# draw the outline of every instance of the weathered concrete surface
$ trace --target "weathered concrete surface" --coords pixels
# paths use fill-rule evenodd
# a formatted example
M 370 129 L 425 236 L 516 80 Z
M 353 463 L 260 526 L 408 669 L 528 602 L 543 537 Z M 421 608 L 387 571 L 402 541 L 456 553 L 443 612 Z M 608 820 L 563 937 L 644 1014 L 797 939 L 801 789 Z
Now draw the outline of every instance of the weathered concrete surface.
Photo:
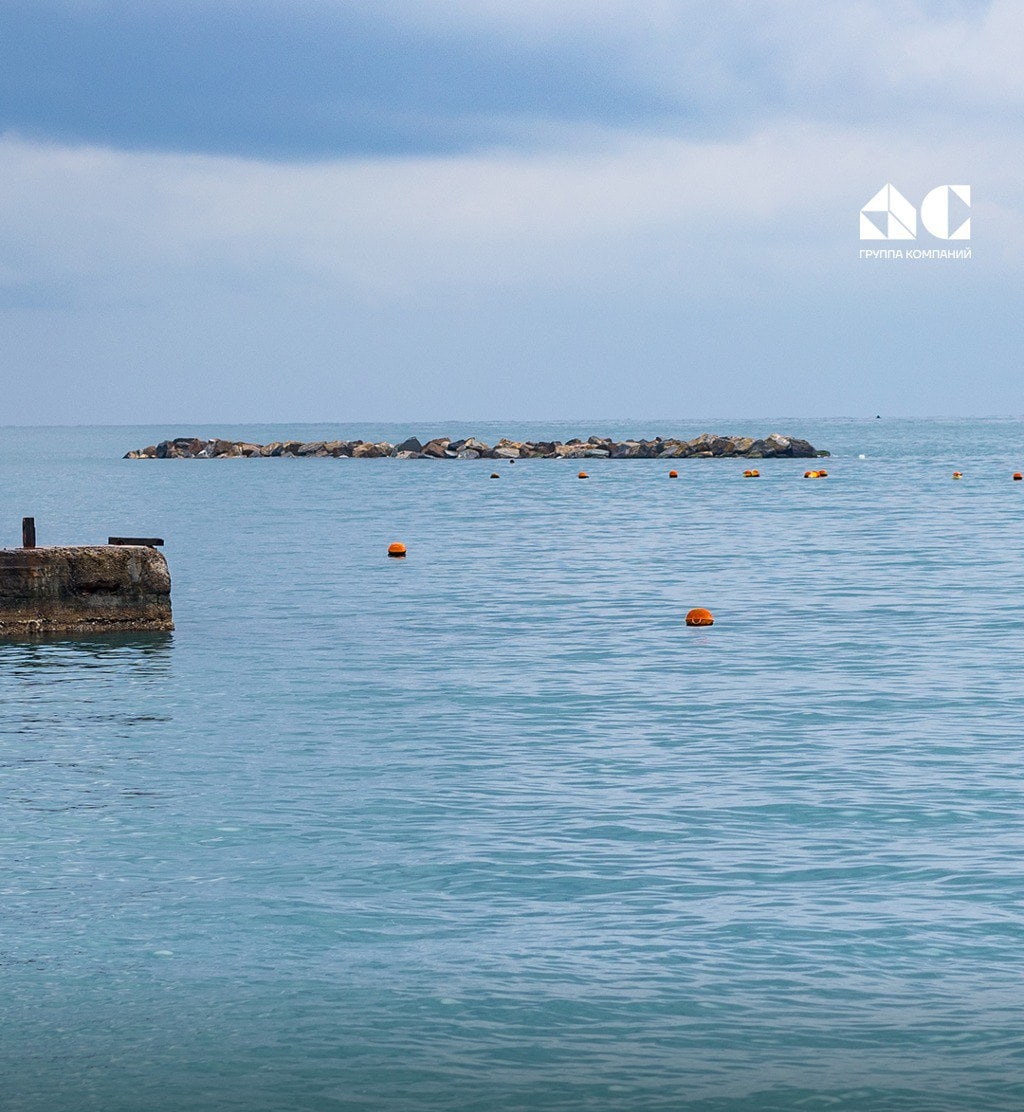
M 43 547 L 0 550 L 0 636 L 41 633 L 89 633 L 105 631 L 167 631 L 173 629 L 170 596 L 170 577 L 165 557 L 154 548 L 139 546 L 102 546 Z

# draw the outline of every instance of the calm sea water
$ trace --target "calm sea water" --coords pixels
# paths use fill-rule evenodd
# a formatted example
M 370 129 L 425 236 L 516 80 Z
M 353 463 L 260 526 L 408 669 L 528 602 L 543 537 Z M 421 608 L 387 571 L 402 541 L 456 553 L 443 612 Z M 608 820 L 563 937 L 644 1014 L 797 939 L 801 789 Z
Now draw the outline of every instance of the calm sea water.
M 1024 1105 L 1024 681 L 1022 675 L 1024 504 L 1024 423 L 777 420 L 664 423 L 0 430 L 0 545 L 19 544 L 21 516 L 35 515 L 40 543 L 103 541 L 109 533 L 166 536 L 177 631 L 171 636 L 0 644 L 0 1107 L 6 1110 L 537 1110 L 1018 1109 Z M 742 461 L 681 461 L 676 482 L 662 461 L 587 461 L 590 482 L 577 481 L 578 462 L 452 463 L 329 460 L 121 461 L 123 451 L 185 432 L 241 439 L 463 435 L 693 434 L 792 432 L 833 451 L 826 482 L 803 482 L 804 461 L 764 461 L 760 481 L 742 481 Z M 685 629 L 684 612 L 699 604 L 715 612 L 713 629 Z M 385 558 L 392 540 L 409 545 L 406 562 Z

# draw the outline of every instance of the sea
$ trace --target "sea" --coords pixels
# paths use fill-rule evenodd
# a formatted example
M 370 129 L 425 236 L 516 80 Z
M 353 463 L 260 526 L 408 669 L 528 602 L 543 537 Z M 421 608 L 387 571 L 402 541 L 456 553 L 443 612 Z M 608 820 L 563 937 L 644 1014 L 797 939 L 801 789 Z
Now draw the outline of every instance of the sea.
M 1024 419 L 899 421 L 750 419 L 0 429 L 0 546 L 18 546 L 22 516 L 35 516 L 39 544 L 104 542 L 108 535 L 162 536 L 173 582 L 174 633 L 0 642 L 0 1107 L 6 1112 L 436 1112 L 1013 1110 L 1024 1107 L 1024 488 Z M 827 480 L 804 480 L 805 460 L 762 460 L 759 479 L 743 479 L 744 460 L 585 460 L 516 462 L 299 459 L 124 461 L 124 452 L 182 434 L 255 440 L 450 437 L 693 436 L 703 433 L 800 436 L 829 451 Z M 687 628 L 691 607 L 712 610 L 713 627 Z M 404 561 L 386 557 L 392 541 L 408 546 Z

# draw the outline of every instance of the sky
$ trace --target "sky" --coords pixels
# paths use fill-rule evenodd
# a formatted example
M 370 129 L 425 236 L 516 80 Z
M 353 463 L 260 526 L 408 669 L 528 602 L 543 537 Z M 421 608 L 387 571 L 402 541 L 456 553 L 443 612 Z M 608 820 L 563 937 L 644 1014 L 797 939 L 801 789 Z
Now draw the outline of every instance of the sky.
M 511 420 L 776 416 L 1024 415 L 1020 361 L 1024 314 L 1024 27 L 1019 0 L 157 0 L 1 0 L 0 26 L 0 424 L 91 424 L 219 422 Z M 914 206 L 945 183 L 971 186 L 970 240 L 944 241 L 919 224 L 916 241 L 861 241 L 859 210 L 889 182 Z M 969 248 L 970 259 L 928 255 Z M 881 248 L 905 257 L 860 257 Z

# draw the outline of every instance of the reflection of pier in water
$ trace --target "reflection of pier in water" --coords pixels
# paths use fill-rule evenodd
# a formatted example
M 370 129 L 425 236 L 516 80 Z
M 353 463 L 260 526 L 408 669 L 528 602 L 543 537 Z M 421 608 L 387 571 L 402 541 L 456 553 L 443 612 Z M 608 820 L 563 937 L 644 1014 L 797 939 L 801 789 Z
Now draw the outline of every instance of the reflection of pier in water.
M 0 641 L 0 775 L 6 819 L 28 840 L 59 838 L 65 824 L 80 821 L 117 824 L 106 829 L 136 830 L 169 805 L 159 771 L 168 757 L 167 735 L 174 729 L 176 691 L 172 669 L 172 633 L 116 633 L 76 638 L 46 636 Z M 62 898 L 75 890 L 74 864 L 80 842 L 78 834 L 67 841 L 68 867 Z M 35 878 L 22 878 L 24 888 L 36 883 Z
M 88 816 L 87 822 L 109 822 L 131 830 L 168 805 L 159 772 L 168 754 L 167 737 L 174 729 L 177 691 L 172 670 L 174 637 L 170 632 L 120 632 L 75 636 L 52 634 L 0 639 L 0 779 L 4 784 L 3 803 L 6 819 L 27 840 L 59 838 L 65 824 L 80 821 L 74 816 Z M 75 888 L 74 866 L 70 866 L 61 898 Z M 78 835 L 68 841 L 68 861 L 76 861 Z M 33 877 L 21 881 L 26 887 L 37 882 Z
M 36 663 L 47 667 L 60 666 L 62 659 L 68 664 L 84 665 L 83 657 L 94 657 L 97 665 L 108 661 L 115 654 L 120 665 L 138 660 L 167 658 L 174 641 L 174 633 L 167 631 L 152 631 L 132 632 L 118 631 L 107 633 L 94 633 L 77 637 L 62 633 L 44 633 L 5 637 L 0 640 L 0 662 L 5 662 L 10 669 L 12 660 L 29 665 Z

